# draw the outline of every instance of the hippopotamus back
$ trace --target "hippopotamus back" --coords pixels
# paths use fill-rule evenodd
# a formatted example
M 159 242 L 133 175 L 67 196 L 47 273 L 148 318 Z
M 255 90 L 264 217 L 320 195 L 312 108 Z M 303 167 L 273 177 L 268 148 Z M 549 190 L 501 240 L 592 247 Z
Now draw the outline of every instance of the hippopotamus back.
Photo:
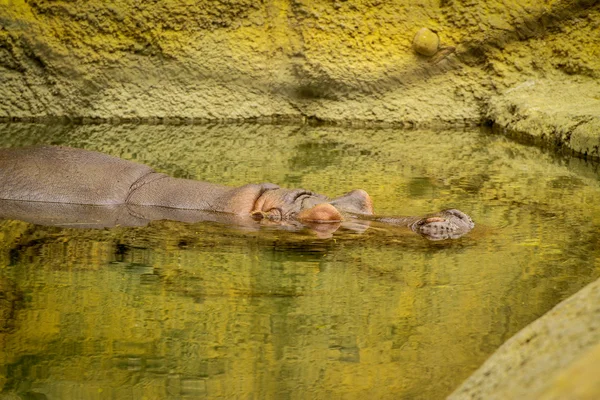
M 103 154 L 64 147 L 49 146 L 9 149 L 0 149 L 0 199 L 98 205 L 121 204 L 125 202 L 132 188 L 137 181 L 153 172 L 150 167 Z

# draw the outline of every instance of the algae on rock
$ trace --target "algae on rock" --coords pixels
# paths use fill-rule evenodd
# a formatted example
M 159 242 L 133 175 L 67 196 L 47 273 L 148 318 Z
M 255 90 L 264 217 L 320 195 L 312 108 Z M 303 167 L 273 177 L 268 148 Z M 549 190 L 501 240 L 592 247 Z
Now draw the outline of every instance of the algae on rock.
M 0 118 L 12 120 L 44 119 L 49 117 L 112 120 L 150 120 L 175 118 L 198 121 L 211 120 L 312 120 L 340 123 L 426 125 L 445 123 L 478 123 L 484 118 L 489 97 L 501 95 L 503 89 L 546 76 L 560 83 L 565 74 L 595 78 L 600 75 L 599 32 L 600 11 L 596 1 L 530 1 L 520 4 L 505 0 L 471 2 L 430 0 L 381 2 L 369 0 L 323 2 L 275 0 L 259 3 L 243 0 L 211 2 L 123 2 L 111 5 L 100 1 L 72 2 L 0 0 L 0 96 Z M 456 46 L 456 51 L 431 58 L 416 54 L 411 47 L 414 34 L 424 26 L 437 32 L 444 46 Z

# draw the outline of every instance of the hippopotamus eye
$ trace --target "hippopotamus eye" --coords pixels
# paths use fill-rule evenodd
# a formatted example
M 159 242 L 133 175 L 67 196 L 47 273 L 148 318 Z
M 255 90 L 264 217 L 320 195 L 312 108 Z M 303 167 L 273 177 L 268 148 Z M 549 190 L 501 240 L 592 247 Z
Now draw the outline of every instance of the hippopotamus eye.
M 314 195 L 314 193 L 312 191 L 304 190 L 298 193 L 296 198 L 298 198 L 302 196 L 308 195 L 311 196 L 309 195 Z
M 293 203 L 300 206 L 300 209 L 309 208 L 315 204 L 309 205 L 305 205 L 305 200 L 312 198 L 314 198 L 316 194 L 314 192 L 308 191 L 302 191 L 298 193 L 297 193 L 292 203 Z
M 292 202 L 296 202 L 300 199 L 304 197 L 309 197 L 314 195 L 314 193 L 310 191 L 307 191 L 303 190 L 296 193 L 296 194 L 292 201 Z

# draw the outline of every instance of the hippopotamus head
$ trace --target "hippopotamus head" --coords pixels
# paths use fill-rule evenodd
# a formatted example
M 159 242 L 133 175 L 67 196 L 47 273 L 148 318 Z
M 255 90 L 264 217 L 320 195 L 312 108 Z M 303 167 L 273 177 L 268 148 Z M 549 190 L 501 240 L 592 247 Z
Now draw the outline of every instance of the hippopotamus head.
M 267 224 L 290 225 L 302 224 L 310 225 L 312 229 L 327 230 L 335 230 L 336 228 L 317 227 L 323 224 L 335 225 L 343 221 L 354 220 L 362 220 L 368 222 L 380 222 L 390 225 L 405 227 L 431 240 L 456 239 L 473 229 L 474 223 L 468 215 L 456 209 L 449 209 L 422 217 L 387 217 L 373 215 L 373 206 L 369 195 L 363 190 L 354 190 L 342 196 L 331 199 L 326 196 L 302 189 L 288 189 L 273 187 L 263 191 L 256 200 L 251 213 L 252 217 Z
M 275 188 L 264 191 L 255 202 L 251 215 L 256 219 L 265 219 L 271 221 L 282 222 L 294 220 L 306 222 L 327 223 L 344 221 L 344 215 L 352 214 L 369 215 L 373 214 L 372 202 L 368 194 L 363 190 L 354 190 L 342 196 L 332 199 L 326 196 L 302 189 L 293 189 Z

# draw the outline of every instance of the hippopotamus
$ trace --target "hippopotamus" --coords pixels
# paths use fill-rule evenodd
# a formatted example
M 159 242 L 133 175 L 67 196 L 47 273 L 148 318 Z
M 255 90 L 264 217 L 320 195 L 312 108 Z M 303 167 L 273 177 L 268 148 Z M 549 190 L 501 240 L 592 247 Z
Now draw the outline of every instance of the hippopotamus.
M 375 215 L 371 198 L 363 189 L 353 190 L 339 197 L 332 198 L 304 189 L 287 189 L 271 183 L 250 184 L 234 187 L 194 180 L 172 177 L 154 170 L 149 166 L 93 151 L 60 146 L 36 146 L 32 147 L 0 149 L 0 218 L 22 219 L 40 223 L 69 220 L 71 226 L 85 215 L 104 226 L 125 225 L 140 225 L 140 222 L 129 222 L 132 218 L 145 220 L 170 219 L 184 221 L 209 219 L 235 222 L 252 220 L 261 224 L 318 226 L 356 220 L 373 221 L 405 227 L 432 240 L 457 238 L 470 231 L 474 226 L 472 219 L 460 210 L 451 209 L 421 217 L 388 217 Z M 119 214 L 117 222 L 107 223 L 106 210 Z

